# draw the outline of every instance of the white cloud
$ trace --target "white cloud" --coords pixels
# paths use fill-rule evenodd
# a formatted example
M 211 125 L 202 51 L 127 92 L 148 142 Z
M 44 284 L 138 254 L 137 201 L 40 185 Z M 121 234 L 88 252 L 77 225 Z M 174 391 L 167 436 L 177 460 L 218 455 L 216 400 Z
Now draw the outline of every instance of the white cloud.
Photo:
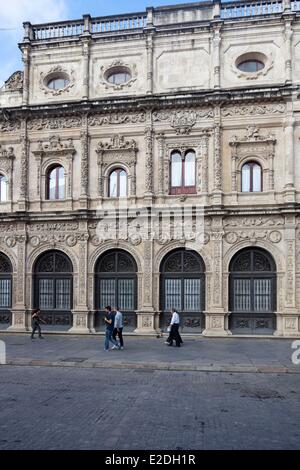
M 0 57 L 0 88 L 3 83 L 15 70 L 20 69 L 20 52 L 16 44 L 23 38 L 23 22 L 28 21 L 32 22 L 33 24 L 38 23 L 49 22 L 63 20 L 67 20 L 69 16 L 67 4 L 67 0 L 0 0 L 0 38 L 1 42 Z

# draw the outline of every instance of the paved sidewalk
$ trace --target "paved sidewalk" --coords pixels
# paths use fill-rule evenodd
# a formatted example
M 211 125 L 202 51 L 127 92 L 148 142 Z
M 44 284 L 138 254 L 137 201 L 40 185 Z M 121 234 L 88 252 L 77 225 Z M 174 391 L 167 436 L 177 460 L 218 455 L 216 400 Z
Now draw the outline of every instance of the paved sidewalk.
M 62 336 L 46 335 L 44 340 L 37 338 L 32 342 L 29 334 L 1 334 L 0 339 L 6 343 L 6 364 L 10 365 L 95 368 L 140 369 L 170 370 L 229 372 L 293 373 L 300 374 L 300 365 L 293 365 L 291 357 L 294 351 L 292 344 L 293 340 L 285 339 L 213 338 L 200 337 L 196 339 L 185 339 L 182 348 L 169 347 L 165 343 L 165 338 L 125 337 L 125 349 L 121 351 L 114 350 L 107 352 L 103 351 L 104 341 L 104 336 Z

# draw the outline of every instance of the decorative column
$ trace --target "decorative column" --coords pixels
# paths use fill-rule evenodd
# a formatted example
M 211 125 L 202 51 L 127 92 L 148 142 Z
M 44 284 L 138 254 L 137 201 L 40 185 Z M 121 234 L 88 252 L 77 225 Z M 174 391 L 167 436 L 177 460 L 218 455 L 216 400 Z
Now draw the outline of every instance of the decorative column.
M 18 204 L 18 211 L 26 211 L 27 208 L 28 192 L 27 176 L 28 170 L 28 163 L 29 145 L 27 133 L 27 121 L 25 117 L 21 122 L 21 130 L 20 134 L 21 146 L 21 150 L 20 173 L 20 188 Z
M 147 27 L 144 29 L 147 33 L 146 40 L 147 62 L 147 94 L 153 94 L 153 59 L 154 39 L 154 35 L 155 29 L 153 25 L 154 15 L 154 9 L 150 7 L 151 8 L 147 8 Z
M 83 15 L 84 23 L 84 31 L 82 35 L 82 41 L 83 63 L 83 81 L 82 100 L 89 100 L 89 83 L 90 79 L 89 74 L 89 70 L 90 48 L 91 26 L 91 19 L 90 15 Z
M 213 62 L 214 80 L 213 78 L 214 84 L 214 88 L 217 88 L 216 89 L 220 88 L 220 57 L 221 35 L 221 24 L 215 24 L 213 28 Z
M 212 205 L 222 205 L 222 162 L 221 139 L 221 119 L 220 106 L 215 106 L 214 111 L 214 187 L 212 197 Z
M 22 102 L 23 106 L 27 106 L 29 101 L 29 89 L 30 63 L 31 41 L 33 38 L 33 33 L 31 23 L 27 22 L 23 23 L 24 29 L 24 37 L 23 42 L 20 47 L 22 52 L 22 58 L 24 66 L 23 81 L 23 95 Z
M 289 15 L 288 16 L 284 16 L 284 31 L 285 53 L 285 68 L 286 80 L 286 84 L 288 84 L 292 83 L 292 49 L 293 31 L 292 26 L 293 16 Z
M 134 332 L 141 334 L 156 334 L 154 322 L 155 316 L 155 311 L 153 305 L 153 240 L 144 240 L 144 260 L 143 285 L 143 306 L 141 310 L 137 314 L 137 328 Z
M 11 241 L 11 247 L 17 245 L 17 256 L 18 262 L 16 275 L 13 280 L 13 289 L 15 293 L 14 300 L 15 298 L 15 302 L 12 306 L 12 326 L 7 329 L 10 331 L 14 331 L 23 332 L 28 330 L 31 326 L 28 319 L 28 325 L 26 319 L 25 291 L 25 286 L 26 254 L 26 231 L 25 224 L 23 224 L 23 229 L 24 233 L 15 236 Z
M 213 219 L 212 231 L 210 234 L 210 239 L 212 244 L 213 256 L 212 255 L 213 263 L 213 269 L 211 281 L 212 281 L 212 291 L 209 308 L 206 314 L 206 327 L 202 334 L 206 336 L 227 336 L 231 334 L 226 328 L 225 323 L 225 311 L 223 303 L 224 302 L 223 295 L 223 272 L 222 268 L 223 252 L 223 237 L 224 233 L 223 228 L 222 218 L 221 217 Z
M 80 201 L 80 205 L 81 209 L 88 209 L 88 201 L 89 195 L 88 190 L 89 168 L 89 145 L 88 122 L 88 117 L 86 113 L 82 118 L 81 139 L 81 186 Z
M 158 148 L 159 152 L 158 159 L 158 197 L 160 198 L 160 202 L 162 202 L 162 198 L 164 197 L 164 163 L 165 143 L 165 137 L 163 133 L 158 135 L 157 134 Z
M 299 312 L 296 306 L 296 228 L 297 228 L 295 215 L 287 215 L 285 219 L 285 225 L 284 229 L 285 239 L 286 275 L 285 288 L 283 291 L 285 295 L 283 318 L 283 336 L 299 336 Z
M 285 151 L 285 192 L 284 196 L 287 203 L 291 203 L 295 202 L 295 191 L 294 182 L 295 166 L 294 143 L 294 129 L 295 119 L 291 111 L 286 118 L 284 125 Z M 292 106 L 292 103 L 288 103 L 289 106 Z
M 77 285 L 78 285 L 77 300 L 77 304 L 72 312 L 73 316 L 73 326 L 69 331 L 70 333 L 83 334 L 91 332 L 88 327 L 88 316 L 89 312 L 88 305 L 88 273 L 87 275 L 88 267 L 88 244 L 89 236 L 86 222 L 82 221 L 79 226 L 79 231 L 77 236 L 78 244 L 78 250 L 79 268 Z
M 202 188 L 202 192 L 208 194 L 209 190 L 209 184 L 208 163 L 208 157 L 209 159 L 208 150 L 209 137 L 210 136 L 206 135 L 202 137 L 201 146 L 202 164 L 201 173 L 202 186 L 200 189 L 200 192 Z
M 146 155 L 146 164 L 145 187 L 145 192 L 144 197 L 152 200 L 153 194 L 153 132 L 152 119 L 152 115 L 151 110 L 148 114 L 148 126 L 145 130 Z

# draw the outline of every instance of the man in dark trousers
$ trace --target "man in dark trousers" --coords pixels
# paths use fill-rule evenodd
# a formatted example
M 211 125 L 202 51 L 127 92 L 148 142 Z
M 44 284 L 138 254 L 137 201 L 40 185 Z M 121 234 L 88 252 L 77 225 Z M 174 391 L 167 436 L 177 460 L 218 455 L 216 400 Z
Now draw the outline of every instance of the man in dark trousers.
M 105 340 L 105 344 L 104 349 L 105 351 L 109 351 L 109 342 L 113 343 L 113 347 L 110 349 L 120 349 L 120 347 L 117 342 L 113 339 L 114 323 L 114 316 L 112 312 L 112 310 L 110 306 L 106 306 L 108 307 L 105 307 L 105 314 L 104 321 L 106 325 Z
M 40 324 L 41 322 L 45 324 L 47 323 L 40 317 L 41 312 L 40 309 L 34 309 L 32 313 L 32 331 L 31 338 L 33 341 L 34 337 L 35 331 L 38 330 L 39 337 L 40 339 L 44 339 L 42 335 L 41 330 Z
M 171 311 L 172 316 L 170 325 L 171 329 L 170 334 L 168 339 L 169 345 L 169 346 L 173 346 L 173 341 L 174 339 L 176 343 L 176 347 L 180 347 L 182 341 L 181 337 L 179 333 L 179 328 L 180 320 L 179 315 L 173 308 Z

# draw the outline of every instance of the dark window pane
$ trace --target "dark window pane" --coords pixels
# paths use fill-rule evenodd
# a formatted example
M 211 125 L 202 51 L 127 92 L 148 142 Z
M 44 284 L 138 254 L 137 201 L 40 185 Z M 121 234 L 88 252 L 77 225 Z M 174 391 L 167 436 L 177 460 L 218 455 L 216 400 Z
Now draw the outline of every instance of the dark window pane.
M 244 72 L 252 73 L 263 69 L 264 67 L 264 63 L 260 61 L 256 60 L 249 60 L 241 62 L 238 66 L 238 69 Z

